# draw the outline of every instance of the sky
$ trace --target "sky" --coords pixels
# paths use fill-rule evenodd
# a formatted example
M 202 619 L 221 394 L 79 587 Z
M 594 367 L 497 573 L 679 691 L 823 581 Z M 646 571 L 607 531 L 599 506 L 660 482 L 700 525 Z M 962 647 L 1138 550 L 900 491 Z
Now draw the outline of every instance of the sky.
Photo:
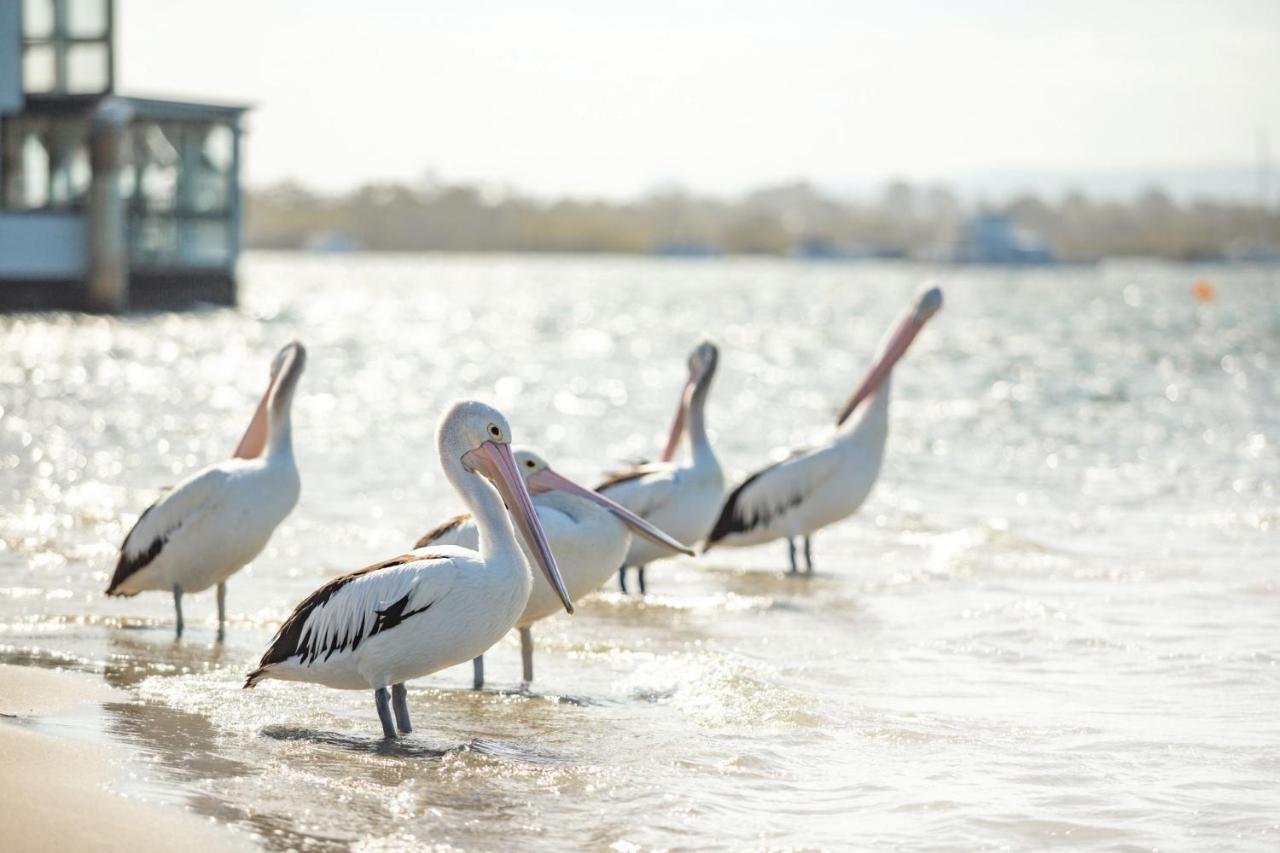
M 251 186 L 291 179 L 332 192 L 377 180 L 475 180 L 547 195 L 624 197 L 669 184 L 727 194 L 774 182 L 807 179 L 830 189 L 857 190 L 892 178 L 983 184 L 1152 179 L 1231 173 L 1243 193 L 1256 186 L 1260 146 L 1280 161 L 1280 2 L 1273 0 L 1058 2 L 1001 0 L 873 2 L 657 0 L 628 3 L 557 0 L 530 2 L 392 0 L 117 0 L 117 83 L 122 92 L 252 103 L 246 166 Z

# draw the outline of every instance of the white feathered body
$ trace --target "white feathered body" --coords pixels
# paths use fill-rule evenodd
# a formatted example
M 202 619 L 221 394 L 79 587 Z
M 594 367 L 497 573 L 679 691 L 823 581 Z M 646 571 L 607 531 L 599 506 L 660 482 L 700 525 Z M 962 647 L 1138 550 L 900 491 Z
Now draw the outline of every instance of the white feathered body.
M 533 579 L 518 553 L 481 559 L 475 551 L 446 546 L 426 549 L 332 581 L 301 604 L 280 631 L 261 668 L 250 677 L 250 685 L 263 678 L 312 682 L 338 689 L 376 689 L 420 677 L 476 658 L 501 639 L 517 620 L 527 600 Z
M 643 466 L 636 471 L 637 476 L 612 481 L 597 489 L 603 494 L 640 516 L 679 542 L 694 543 L 703 540 L 715 521 L 724 496 L 724 479 L 718 460 L 709 452 L 688 465 L 656 464 Z M 640 537 L 633 536 L 627 553 L 620 565 L 641 566 L 653 561 L 673 556 L 673 552 Z
M 624 525 L 609 511 L 579 496 L 554 491 L 535 494 L 533 501 L 540 521 L 570 595 L 575 601 L 593 592 L 614 575 L 621 564 L 632 538 Z M 533 581 L 527 603 L 515 626 L 526 627 L 561 610 L 563 605 L 551 586 L 540 578 Z M 429 540 L 429 546 L 452 545 L 470 549 L 478 548 L 478 533 L 474 519 L 468 517 Z
M 149 590 L 171 590 L 176 584 L 186 593 L 197 593 L 227 580 L 261 553 L 274 531 L 296 505 L 300 492 L 300 478 L 291 452 L 250 459 L 233 459 L 211 465 L 189 476 L 145 512 L 128 535 L 121 549 L 121 566 L 128 573 L 111 587 L 110 594 L 130 595 Z
M 759 470 L 730 493 L 709 536 L 708 546 L 742 547 L 808 534 L 855 514 L 869 496 L 879 476 L 887 441 L 888 381 L 866 408 L 822 445 L 797 451 L 785 460 Z

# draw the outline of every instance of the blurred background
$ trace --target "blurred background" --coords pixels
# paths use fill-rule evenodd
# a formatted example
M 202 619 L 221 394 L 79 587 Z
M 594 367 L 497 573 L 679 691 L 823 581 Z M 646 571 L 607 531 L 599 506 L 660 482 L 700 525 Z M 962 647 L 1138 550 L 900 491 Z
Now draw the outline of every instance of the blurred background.
M 89 150 L 95 128 L 108 119 L 124 125 L 114 146 L 102 145 L 99 167 L 123 197 L 99 219 L 127 220 L 128 262 L 139 281 L 162 277 L 207 299 L 232 297 L 191 280 L 231 271 L 240 249 L 610 252 L 674 255 L 760 254 L 820 258 L 896 258 L 948 262 L 1046 263 L 1129 256 L 1190 260 L 1275 260 L 1280 248 L 1273 138 L 1280 109 L 1280 10 L 1271 1 L 1026 4 L 988 0 L 963 3 L 652 3 L 612 9 L 586 2 L 452 4 L 388 0 L 356 13 L 338 0 L 204 3 L 148 0 L 6 0 L 1 78 L 7 254 L 30 242 L 83 244 L 70 224 L 18 236 L 19 212 L 94 208 Z M 81 261 L 0 265 L 9 280 L 85 276 L 108 246 Z
M 618 9 L 586 2 L 441 4 L 387 2 L 360 14 L 357 29 L 345 3 L 227 3 L 212 17 L 191 3 L 127 2 L 121 30 L 121 82 L 140 91 L 179 91 L 252 100 L 247 245 L 268 247 L 351 246 L 375 249 L 491 249 L 998 258 L 1010 250 L 978 213 L 1004 215 L 1057 258 L 1146 255 L 1183 259 L 1275 255 L 1280 245 L 1271 139 L 1280 110 L 1280 9 L 1265 0 L 1220 3 L 1026 4 L 990 0 L 962 3 L 647 3 Z M 195 45 L 179 35 L 199 30 Z

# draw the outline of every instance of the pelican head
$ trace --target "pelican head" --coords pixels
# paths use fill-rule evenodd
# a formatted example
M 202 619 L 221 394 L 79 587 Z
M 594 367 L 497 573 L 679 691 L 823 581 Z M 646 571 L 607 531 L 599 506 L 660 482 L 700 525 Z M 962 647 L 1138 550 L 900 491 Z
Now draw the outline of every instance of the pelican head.
M 559 491 L 585 499 L 610 512 L 632 532 L 661 547 L 693 557 L 695 552 L 644 519 L 607 497 L 583 487 L 552 469 L 540 454 L 525 448 L 519 448 L 514 454 L 520 472 L 533 494 Z
M 943 294 L 939 287 L 935 286 L 927 289 L 919 296 L 913 314 L 914 319 L 922 325 L 932 318 L 943 306 Z
M 676 414 L 669 431 L 668 439 L 660 458 L 661 462 L 669 462 L 674 456 L 679 446 L 683 434 L 688 408 L 695 394 L 701 389 L 704 393 L 714 375 L 718 362 L 718 348 L 712 341 L 704 340 L 695 346 L 688 358 L 688 376 L 680 398 Z
M 272 359 L 268 384 L 258 403 L 250 423 L 233 454 L 234 458 L 256 458 L 265 451 L 268 435 L 268 411 L 273 399 L 279 398 L 283 403 L 288 401 L 305 366 L 306 351 L 301 342 L 294 340 L 286 344 Z
M 847 403 L 837 419 L 837 425 L 843 424 L 856 409 L 861 402 L 875 392 L 890 375 L 895 365 L 905 353 L 926 323 L 941 309 L 943 301 L 942 291 L 936 286 L 927 289 L 919 295 L 914 305 L 901 320 L 881 355 Z
M 691 352 L 688 360 L 689 370 L 689 387 L 695 386 L 700 382 L 714 373 L 718 360 L 718 348 L 714 343 L 708 340 L 703 340 Z
M 490 482 L 508 508 L 516 529 L 524 540 L 529 552 L 548 582 L 559 596 L 567 612 L 573 613 L 574 607 L 532 503 L 528 490 L 510 446 L 511 428 L 505 416 L 493 407 L 477 401 L 462 401 L 454 404 L 447 410 L 438 428 L 437 443 L 442 463 L 452 480 L 458 467 L 466 474 L 479 475 Z M 474 484 L 464 479 L 455 483 L 465 496 L 475 493 Z M 478 524 L 483 519 L 477 514 Z

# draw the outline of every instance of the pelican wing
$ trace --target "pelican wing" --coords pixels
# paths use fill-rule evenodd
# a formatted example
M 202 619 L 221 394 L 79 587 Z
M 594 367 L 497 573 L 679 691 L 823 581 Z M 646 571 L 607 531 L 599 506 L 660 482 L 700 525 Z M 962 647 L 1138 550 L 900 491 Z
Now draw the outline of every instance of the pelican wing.
M 219 466 L 212 466 L 196 473 L 165 494 L 143 512 L 123 542 L 116 567 L 107 591 L 107 595 L 133 595 L 116 590 L 125 580 L 151 563 L 158 557 L 167 542 L 182 528 L 216 505 L 230 473 Z
M 705 552 L 717 542 L 732 536 L 761 531 L 768 528 L 783 528 L 787 517 L 836 472 L 829 456 L 830 448 L 825 447 L 815 450 L 799 450 L 787 459 L 768 466 L 752 474 L 732 491 L 724 502 L 719 516 L 706 541 Z
M 284 622 L 260 662 L 259 668 L 249 675 L 245 687 L 252 687 L 271 665 L 295 659 L 297 663 L 304 666 L 348 650 L 355 651 L 364 640 L 397 626 L 406 620 L 427 610 L 444 596 L 455 582 L 458 569 L 447 551 L 403 555 L 333 579 L 305 599 Z
M 675 466 L 668 463 L 653 463 L 610 474 L 595 490 L 621 504 L 644 518 L 656 507 L 671 499 L 677 488 Z
M 453 545 L 463 547 L 472 547 L 464 543 L 459 535 L 463 529 L 472 519 L 469 514 L 462 514 L 448 520 L 424 534 L 413 546 L 415 550 L 438 545 Z

